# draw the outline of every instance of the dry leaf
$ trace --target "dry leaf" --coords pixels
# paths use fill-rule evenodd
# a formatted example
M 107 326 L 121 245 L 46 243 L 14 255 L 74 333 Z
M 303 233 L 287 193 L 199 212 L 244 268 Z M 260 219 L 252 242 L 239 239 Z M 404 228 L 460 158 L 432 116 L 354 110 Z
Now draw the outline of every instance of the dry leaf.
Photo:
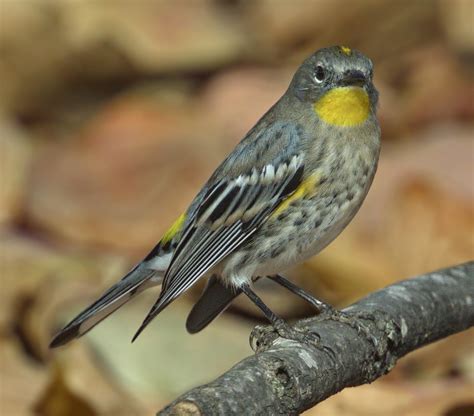
M 0 339 L 0 375 L 1 373 L 0 404 L 2 414 L 12 416 L 24 416 L 31 415 L 31 411 L 35 401 L 47 384 L 47 375 L 44 367 L 27 355 L 24 351 L 20 343 L 9 337 L 2 336 Z
M 303 414 L 307 416 L 313 415 L 324 416 L 376 416 L 380 415 L 389 416 L 467 416 L 472 414 L 474 410 L 474 399 L 472 393 L 474 387 L 472 383 L 455 380 L 447 380 L 425 383 L 421 382 L 417 383 L 412 382 L 398 383 L 387 383 L 382 380 L 378 380 L 372 384 L 346 389 Z
M 126 95 L 107 106 L 85 128 L 77 140 L 60 144 L 56 143 L 46 147 L 35 164 L 26 210 L 29 217 L 34 224 L 49 231 L 52 235 L 87 244 L 95 244 L 122 249 L 130 255 L 131 251 L 142 256 L 154 246 L 163 232 L 185 208 L 217 163 L 215 140 L 200 128 L 201 121 L 190 105 L 181 102 L 165 105 L 148 96 L 130 96 Z
M 18 332 L 30 354 L 37 359 L 44 361 L 49 353 L 47 349 L 52 333 L 58 328 L 59 318 L 66 308 L 77 308 L 80 304 L 91 300 L 99 294 L 101 285 L 105 286 L 111 279 L 116 280 L 125 270 L 123 261 L 114 256 L 75 254 L 69 253 L 65 250 L 54 249 L 46 244 L 10 233 L 0 235 L 2 261 L 2 283 L 0 317 L 0 327 L 3 334 L 14 330 Z

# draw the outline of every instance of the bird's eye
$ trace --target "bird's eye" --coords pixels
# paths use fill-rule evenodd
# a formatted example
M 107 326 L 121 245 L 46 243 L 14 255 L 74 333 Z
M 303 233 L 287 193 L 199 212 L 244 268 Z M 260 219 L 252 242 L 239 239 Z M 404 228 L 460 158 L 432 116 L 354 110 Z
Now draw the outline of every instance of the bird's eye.
M 321 65 L 319 65 L 316 67 L 315 74 L 315 80 L 319 83 L 323 82 L 326 76 L 326 73 L 324 69 Z

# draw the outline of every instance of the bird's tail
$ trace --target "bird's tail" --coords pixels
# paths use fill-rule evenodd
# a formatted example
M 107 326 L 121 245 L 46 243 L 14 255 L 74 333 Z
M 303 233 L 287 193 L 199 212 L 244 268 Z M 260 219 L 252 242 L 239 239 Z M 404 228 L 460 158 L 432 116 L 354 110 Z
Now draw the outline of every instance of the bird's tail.
M 108 316 L 123 305 L 137 294 L 150 287 L 161 283 L 162 272 L 157 271 L 146 267 L 144 263 L 140 263 L 135 267 L 117 283 L 110 288 L 95 302 L 83 311 L 60 331 L 53 339 L 50 344 L 50 348 L 58 347 L 70 341 L 83 335 Z
M 217 277 L 213 275 L 209 279 L 207 284 L 201 296 L 192 309 L 188 316 L 186 323 L 186 328 L 189 333 L 193 334 L 202 330 L 230 305 L 230 304 L 241 292 L 238 288 L 234 290 L 223 285 Z

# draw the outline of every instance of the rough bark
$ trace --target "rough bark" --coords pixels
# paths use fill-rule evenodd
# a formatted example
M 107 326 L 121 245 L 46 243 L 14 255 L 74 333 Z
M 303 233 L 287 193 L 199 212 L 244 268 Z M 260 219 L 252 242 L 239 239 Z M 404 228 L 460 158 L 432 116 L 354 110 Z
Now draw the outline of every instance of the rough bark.
M 474 324 L 474 262 L 469 262 L 396 283 L 370 295 L 344 310 L 353 317 L 349 322 L 315 317 L 297 322 L 297 327 L 308 330 L 321 336 L 319 345 L 306 345 L 280 338 L 267 327 L 258 327 L 251 333 L 257 354 L 246 358 L 211 383 L 197 387 L 184 394 L 157 414 L 160 415 L 296 415 L 322 401 L 346 387 L 369 383 L 390 371 L 400 357 L 420 347 L 469 328 Z

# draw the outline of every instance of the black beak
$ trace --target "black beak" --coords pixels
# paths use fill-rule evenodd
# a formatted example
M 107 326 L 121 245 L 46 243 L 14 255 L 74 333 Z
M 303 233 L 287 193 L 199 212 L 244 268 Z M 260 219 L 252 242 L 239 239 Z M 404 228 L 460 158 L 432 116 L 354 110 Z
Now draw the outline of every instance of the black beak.
M 341 81 L 341 84 L 345 86 L 357 86 L 361 87 L 365 85 L 367 80 L 366 79 L 365 75 L 360 71 L 354 70 L 350 71 L 347 71 L 344 75 Z

